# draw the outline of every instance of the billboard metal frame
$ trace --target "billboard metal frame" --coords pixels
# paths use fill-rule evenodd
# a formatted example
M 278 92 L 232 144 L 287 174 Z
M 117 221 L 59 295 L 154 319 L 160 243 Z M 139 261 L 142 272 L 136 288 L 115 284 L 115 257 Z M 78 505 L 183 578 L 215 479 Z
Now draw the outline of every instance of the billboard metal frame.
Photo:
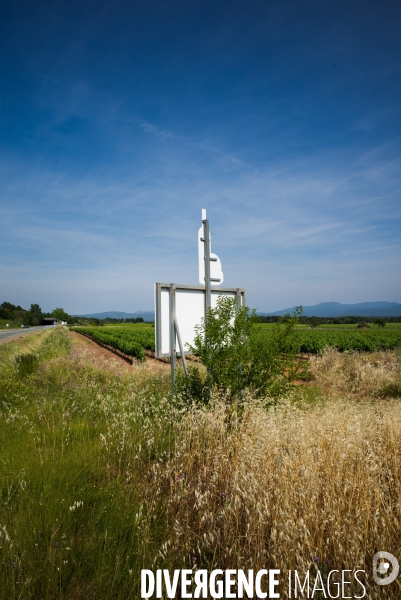
M 237 303 L 237 307 L 246 306 L 246 293 L 244 288 L 222 288 L 210 285 L 214 282 L 223 283 L 223 275 L 218 257 L 210 252 L 210 232 L 209 221 L 206 217 L 206 210 L 202 208 L 202 226 L 199 232 L 199 242 L 203 242 L 204 276 L 204 285 L 197 286 L 169 283 L 155 283 L 155 350 L 156 358 L 169 357 L 171 366 L 171 385 L 172 393 L 175 393 L 175 375 L 177 352 L 176 344 L 178 343 L 185 373 L 188 377 L 185 355 L 191 353 L 183 345 L 176 312 L 176 299 L 177 291 L 184 290 L 203 293 L 203 314 L 200 318 L 206 323 L 209 310 L 212 306 L 212 294 L 235 296 Z M 169 291 L 168 324 L 169 352 L 163 351 L 162 295 L 162 289 Z M 216 278 L 211 278 L 211 263 L 215 260 L 220 267 L 220 277 Z M 201 246 L 198 244 L 198 257 L 200 268 L 202 264 L 201 253 Z M 203 269 L 200 269 L 200 281 L 203 275 Z M 185 328 L 188 334 L 188 321 Z M 189 327 L 189 331 L 193 327 L 193 323 Z
M 210 300 L 208 301 L 208 295 L 205 289 L 205 286 L 168 283 L 155 283 L 155 333 L 156 339 L 155 350 L 156 358 L 171 358 L 171 337 L 176 338 L 172 333 L 172 323 L 174 322 L 176 333 L 180 348 L 180 354 L 192 354 L 188 351 L 185 351 L 182 347 L 181 339 L 175 309 L 175 295 L 177 290 L 191 290 L 203 293 L 205 308 L 205 314 L 210 305 Z M 170 341 L 170 351 L 162 353 L 162 325 L 161 296 L 162 290 L 169 290 Z M 223 288 L 215 286 L 210 286 L 210 293 L 216 293 L 219 295 L 224 295 L 228 294 L 236 297 L 238 307 L 246 305 L 246 292 L 244 288 Z

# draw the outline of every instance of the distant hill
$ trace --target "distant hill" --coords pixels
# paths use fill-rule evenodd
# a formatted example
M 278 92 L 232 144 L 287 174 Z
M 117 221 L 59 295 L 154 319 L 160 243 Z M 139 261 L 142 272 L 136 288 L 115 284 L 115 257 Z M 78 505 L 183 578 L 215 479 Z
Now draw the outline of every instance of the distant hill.
M 111 311 L 107 312 L 79 315 L 75 315 L 78 316 L 92 318 L 102 319 L 111 318 L 123 319 L 130 318 L 142 318 L 146 321 L 154 321 L 154 311 L 139 311 L 135 313 L 130 313 L 115 311 Z
M 320 317 L 335 317 L 350 316 L 373 317 L 390 317 L 401 316 L 401 303 L 380 301 L 378 302 L 368 302 L 353 304 L 343 304 L 336 302 L 326 302 L 311 306 L 303 306 L 303 314 L 309 317 L 313 316 Z M 269 313 L 261 312 L 257 313 L 263 316 L 283 316 L 288 313 L 292 314 L 295 310 L 295 306 L 278 311 Z
M 303 306 L 303 313 L 305 316 L 330 317 L 355 316 L 368 317 L 390 317 L 401 316 L 401 303 L 380 301 L 381 302 L 369 302 L 353 304 L 342 304 L 338 302 L 329 302 L 321 303 L 311 306 Z M 121 319 L 142 317 L 146 321 L 155 321 L 154 311 L 140 311 L 133 313 L 114 311 L 107 312 L 78 315 L 83 317 L 100 319 L 113 318 Z M 256 312 L 262 316 L 283 316 L 288 313 L 292 314 L 295 310 L 295 306 L 274 312 Z

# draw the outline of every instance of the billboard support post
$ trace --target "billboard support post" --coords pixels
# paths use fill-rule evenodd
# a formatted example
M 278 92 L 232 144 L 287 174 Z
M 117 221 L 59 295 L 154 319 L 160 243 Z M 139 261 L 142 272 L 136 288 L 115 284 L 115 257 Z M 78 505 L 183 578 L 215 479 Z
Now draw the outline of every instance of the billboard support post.
M 205 323 L 207 318 L 207 313 L 211 306 L 211 287 L 210 264 L 210 235 L 209 222 L 208 218 L 203 220 L 204 242 L 204 249 L 205 271 Z
M 173 394 L 175 391 L 175 377 L 177 357 L 176 340 L 178 338 L 178 342 L 185 374 L 188 378 L 188 373 L 183 344 L 182 343 L 180 332 L 176 315 L 176 284 L 170 284 L 169 297 L 170 334 L 170 353 L 171 375 L 171 389 Z
M 176 358 L 176 340 L 175 323 L 176 319 L 175 312 L 176 297 L 175 284 L 170 284 L 169 299 L 170 315 L 170 354 L 171 376 L 171 389 L 173 394 L 175 391 L 175 380 Z
M 183 367 L 186 377 L 188 377 L 188 371 L 185 356 L 184 350 L 182 342 L 180 333 L 177 318 L 175 314 L 174 318 L 175 330 L 179 345 Z
M 211 293 L 210 258 L 210 239 L 209 220 L 205 218 L 203 221 L 204 243 L 205 279 L 205 311 L 204 315 L 205 331 L 205 344 L 208 352 L 208 342 L 206 334 L 206 327 L 207 323 L 208 313 L 211 307 Z M 210 366 L 207 370 L 208 380 L 211 377 Z M 206 217 L 206 215 L 201 215 Z

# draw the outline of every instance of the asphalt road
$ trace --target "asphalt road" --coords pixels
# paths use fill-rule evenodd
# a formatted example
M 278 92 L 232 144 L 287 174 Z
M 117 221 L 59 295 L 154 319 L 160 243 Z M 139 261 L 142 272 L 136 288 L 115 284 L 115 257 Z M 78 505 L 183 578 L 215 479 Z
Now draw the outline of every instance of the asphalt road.
M 27 329 L 15 329 L 7 331 L 0 331 L 0 344 L 6 343 L 13 340 L 30 334 L 36 332 L 46 329 L 54 326 L 50 325 L 41 326 L 31 327 Z

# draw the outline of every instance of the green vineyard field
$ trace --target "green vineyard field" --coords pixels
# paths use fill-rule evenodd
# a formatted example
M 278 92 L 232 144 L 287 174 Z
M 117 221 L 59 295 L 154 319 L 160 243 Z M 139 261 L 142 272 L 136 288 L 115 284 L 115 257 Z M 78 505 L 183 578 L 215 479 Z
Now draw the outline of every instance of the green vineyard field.
M 155 351 L 155 337 L 154 328 L 150 327 L 123 326 L 117 327 L 74 327 L 70 330 L 86 335 L 95 341 L 109 346 L 141 361 L 145 360 L 145 355 L 144 350 Z
M 372 330 L 316 329 L 312 330 L 300 329 L 294 331 L 294 344 L 297 351 L 301 353 L 316 354 L 323 352 L 326 347 L 336 348 L 340 351 L 356 351 L 369 352 L 381 350 L 393 350 L 401 347 L 401 330 L 392 329 L 386 330 Z M 145 357 L 144 350 L 155 351 L 155 331 L 153 327 L 133 325 L 129 326 L 79 327 L 70 328 L 74 331 L 85 334 L 97 342 L 107 345 L 139 360 L 143 361 Z M 269 327 L 264 329 L 265 334 L 269 335 L 273 329 Z
M 337 348 L 340 352 L 349 351 L 358 351 L 369 352 L 381 350 L 393 350 L 401 347 L 401 330 L 380 331 L 374 330 L 362 330 L 358 331 L 352 330 L 299 330 L 294 332 L 294 340 L 301 353 L 309 353 L 313 354 L 320 353 L 327 347 Z

